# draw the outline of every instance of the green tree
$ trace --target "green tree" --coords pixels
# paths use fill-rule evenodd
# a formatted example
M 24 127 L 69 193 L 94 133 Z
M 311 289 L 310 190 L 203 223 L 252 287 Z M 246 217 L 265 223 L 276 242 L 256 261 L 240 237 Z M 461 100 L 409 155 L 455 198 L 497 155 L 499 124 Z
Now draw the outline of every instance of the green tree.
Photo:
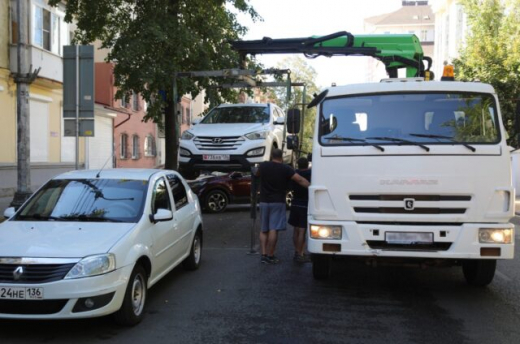
M 506 128 L 511 138 L 515 137 L 514 127 L 516 104 L 520 98 L 520 0 L 460 0 L 468 17 L 469 32 L 466 38 L 466 43 L 460 52 L 460 58 L 454 61 L 457 79 L 462 80 L 479 80 L 493 85 L 498 95 L 501 105 L 502 114 Z
M 228 45 L 228 40 L 235 40 L 246 33 L 247 28 L 237 22 L 237 13 L 245 13 L 255 21 L 261 19 L 247 0 L 98 0 L 94 1 L 78 0 L 67 0 L 65 21 L 77 23 L 77 29 L 74 34 L 74 40 L 80 44 L 88 44 L 98 40 L 102 43 L 102 48 L 109 48 L 108 61 L 116 62 L 114 70 L 115 84 L 119 90 L 116 97 L 120 98 L 132 92 L 140 93 L 149 105 L 145 119 L 160 123 L 164 113 L 164 124 L 166 140 L 165 168 L 176 169 L 178 164 L 177 157 L 179 136 L 177 118 L 174 114 L 174 105 L 172 79 L 175 72 L 205 70 L 216 70 L 239 67 L 240 59 L 237 53 Z M 202 89 L 206 89 L 206 101 L 217 104 L 221 99 L 236 100 L 237 91 L 229 89 L 217 89 L 213 87 L 217 81 L 205 78 L 201 79 L 178 78 L 178 95 L 190 93 L 195 97 Z M 62 0 L 49 0 L 50 5 L 56 5 Z
M 285 109 L 296 107 L 302 110 L 302 103 L 307 104 L 312 100 L 314 94 L 319 94 L 319 89 L 316 83 L 316 72 L 301 56 L 290 56 L 278 63 L 277 68 L 284 69 L 290 69 L 291 82 L 296 83 L 305 83 L 306 87 L 306 96 L 303 100 L 304 87 L 293 87 L 291 93 L 290 99 L 287 98 L 287 89 L 280 87 L 274 88 L 269 91 L 275 95 L 279 102 Z M 316 107 L 309 109 L 305 108 L 304 114 L 302 150 L 305 152 L 312 152 L 312 139 L 314 132 L 314 124 L 316 113 Z

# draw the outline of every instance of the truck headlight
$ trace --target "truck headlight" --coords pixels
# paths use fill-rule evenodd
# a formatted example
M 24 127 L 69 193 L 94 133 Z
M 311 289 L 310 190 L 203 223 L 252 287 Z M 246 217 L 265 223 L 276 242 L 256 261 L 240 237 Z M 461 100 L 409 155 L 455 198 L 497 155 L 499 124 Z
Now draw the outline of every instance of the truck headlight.
M 190 140 L 195 136 L 192 133 L 186 130 L 186 131 L 183 132 L 181 136 L 181 140 Z
M 502 229 L 484 228 L 480 228 L 479 231 L 479 243 L 503 244 L 508 244 L 512 243 L 513 229 Z
M 250 133 L 244 135 L 247 139 L 254 140 L 262 140 L 267 138 L 268 132 L 269 131 L 259 131 Z
M 315 225 L 311 225 L 310 228 L 310 234 L 311 238 L 316 239 L 338 239 L 338 240 L 342 238 L 342 227 L 340 226 L 329 226 Z
M 71 279 L 94 276 L 103 274 L 108 273 L 115 270 L 116 265 L 115 260 L 115 256 L 112 254 L 104 254 L 100 255 L 90 256 L 84 258 L 75 265 L 68 273 L 65 277 L 65 279 Z

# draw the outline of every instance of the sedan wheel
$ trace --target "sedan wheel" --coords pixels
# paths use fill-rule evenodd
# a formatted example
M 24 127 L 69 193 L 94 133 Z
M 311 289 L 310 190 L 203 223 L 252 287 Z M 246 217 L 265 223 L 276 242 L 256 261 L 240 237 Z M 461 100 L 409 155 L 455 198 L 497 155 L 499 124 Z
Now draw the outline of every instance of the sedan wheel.
M 130 277 L 126 290 L 122 306 L 119 311 L 114 314 L 116 322 L 123 325 L 130 326 L 135 325 L 141 321 L 144 315 L 144 310 L 147 293 L 147 275 L 144 269 L 141 265 L 136 265 Z
M 199 229 L 193 239 L 191 248 L 189 256 L 183 261 L 183 267 L 187 270 L 194 270 L 198 269 L 201 260 L 202 250 L 202 233 Z
M 217 213 L 225 210 L 228 204 L 228 197 L 224 191 L 218 190 L 214 190 L 210 192 L 206 195 L 205 202 L 205 209 L 213 213 Z

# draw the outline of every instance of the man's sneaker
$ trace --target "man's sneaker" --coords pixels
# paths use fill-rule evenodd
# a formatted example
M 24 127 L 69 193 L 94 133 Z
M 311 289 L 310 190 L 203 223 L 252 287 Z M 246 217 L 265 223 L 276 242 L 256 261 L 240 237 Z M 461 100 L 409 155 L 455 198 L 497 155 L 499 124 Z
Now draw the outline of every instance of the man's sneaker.
M 268 255 L 267 259 L 268 259 L 270 264 L 276 264 L 280 263 L 280 260 L 275 256 L 271 256 L 269 257 Z
M 270 261 L 268 257 L 266 256 L 268 255 L 262 255 L 261 258 L 261 263 L 264 264 L 270 264 Z

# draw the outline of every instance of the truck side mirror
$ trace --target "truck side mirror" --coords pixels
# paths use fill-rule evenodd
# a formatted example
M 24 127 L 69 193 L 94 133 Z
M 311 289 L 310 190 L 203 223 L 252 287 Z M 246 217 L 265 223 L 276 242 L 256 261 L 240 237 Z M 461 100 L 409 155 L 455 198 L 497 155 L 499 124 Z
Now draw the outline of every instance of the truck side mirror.
M 294 109 L 289 109 L 287 115 L 287 132 L 291 134 L 298 134 L 300 131 L 300 126 L 301 126 L 300 122 L 301 114 L 299 109 L 293 108 Z

